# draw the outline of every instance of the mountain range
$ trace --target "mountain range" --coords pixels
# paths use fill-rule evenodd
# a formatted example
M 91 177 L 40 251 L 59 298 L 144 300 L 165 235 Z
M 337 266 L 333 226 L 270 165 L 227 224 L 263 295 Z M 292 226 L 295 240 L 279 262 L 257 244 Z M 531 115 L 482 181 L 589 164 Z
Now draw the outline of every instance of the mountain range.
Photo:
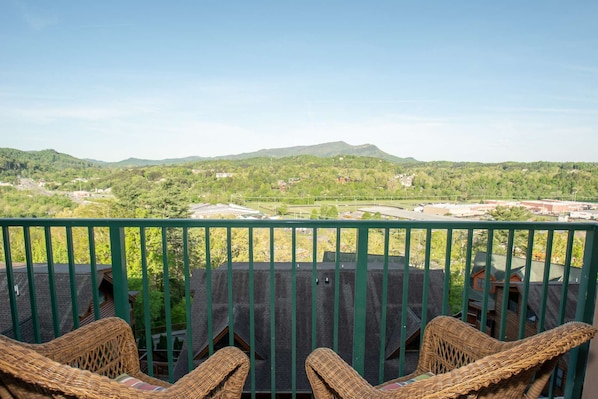
M 355 145 L 348 144 L 343 141 L 338 141 L 307 146 L 297 146 L 281 148 L 263 149 L 253 152 L 213 157 L 205 157 L 195 156 L 180 158 L 173 158 L 158 160 L 153 160 L 134 158 L 130 158 L 117 162 L 106 162 L 89 159 L 87 161 L 106 166 L 114 166 L 118 167 L 127 166 L 137 166 L 160 165 L 177 164 L 201 161 L 222 159 L 227 160 L 237 160 L 261 157 L 270 158 L 283 158 L 304 155 L 308 155 L 320 157 L 347 156 L 360 156 L 377 158 L 396 163 L 417 162 L 414 158 L 402 158 L 387 153 L 381 150 L 376 146 L 371 144 Z
M 229 160 L 240 160 L 260 157 L 269 158 L 281 158 L 308 155 L 319 157 L 348 156 L 360 156 L 377 158 L 396 163 L 418 162 L 412 158 L 400 158 L 382 151 L 373 144 L 350 145 L 342 141 L 338 141 L 308 146 L 298 146 L 282 148 L 264 149 L 253 152 L 213 157 L 205 157 L 195 156 L 180 158 L 173 158 L 157 160 L 130 158 L 116 162 L 108 162 L 91 159 L 79 159 L 67 154 L 60 153 L 51 149 L 36 151 L 25 151 L 9 148 L 0 148 L 0 170 L 18 170 L 31 168 L 39 170 L 56 170 L 66 167 L 78 168 L 93 167 L 132 167 L 158 165 L 172 165 L 218 159 Z

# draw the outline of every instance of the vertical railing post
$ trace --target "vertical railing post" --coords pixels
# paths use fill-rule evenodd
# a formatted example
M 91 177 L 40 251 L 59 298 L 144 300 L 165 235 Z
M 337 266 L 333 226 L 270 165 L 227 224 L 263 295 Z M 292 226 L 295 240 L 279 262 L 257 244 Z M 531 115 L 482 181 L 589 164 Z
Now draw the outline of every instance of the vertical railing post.
M 164 305 L 164 319 L 166 330 L 166 345 L 167 353 L 168 375 L 168 381 L 172 384 L 174 381 L 174 357 L 173 355 L 174 347 L 172 335 L 172 316 L 170 286 L 170 274 L 169 265 L 170 267 L 168 248 L 168 231 L 166 227 L 161 227 L 162 251 L 162 261 L 163 283 Z M 208 286 L 210 283 L 208 279 Z
M 489 299 L 491 287 L 491 277 L 493 249 L 494 229 L 489 227 L 488 232 L 488 239 L 486 251 L 486 255 L 484 283 L 481 315 L 480 322 L 480 331 L 485 332 L 490 331 L 487 326 L 488 320 Z M 509 276 L 506 276 L 505 279 L 510 278 Z
M 149 283 L 147 259 L 146 231 L 144 227 L 140 227 L 139 235 L 140 243 L 141 266 L 142 274 L 142 294 L 145 332 L 146 352 L 146 357 L 148 370 L 148 374 L 154 378 L 153 341 L 150 309 L 150 302 L 149 298 L 150 294 Z
M 586 236 L 583 265 L 582 268 L 576 314 L 576 320 L 583 321 L 592 325 L 596 301 L 596 286 L 598 267 L 598 232 L 595 230 L 587 230 Z M 589 344 L 585 344 L 573 350 L 571 354 L 570 365 L 567 376 L 565 398 L 580 398 L 585 375 L 589 351 Z
M 58 303 L 56 291 L 54 265 L 53 247 L 52 242 L 51 227 L 48 225 L 44 227 L 45 235 L 46 255 L 47 261 L 48 279 L 50 298 L 52 313 L 52 321 L 54 337 L 59 337 L 61 333 L 58 308 Z
M 466 249 L 465 268 L 464 279 L 463 296 L 462 307 L 462 321 L 466 322 L 468 321 L 469 301 L 469 292 L 471 288 L 471 269 L 473 246 L 473 240 L 474 230 L 470 228 L 468 231 Z
M 36 289 L 32 250 L 30 230 L 28 226 L 23 226 L 23 231 L 25 248 L 25 252 L 27 268 L 28 281 L 31 309 L 37 309 L 38 305 Z M 34 339 L 36 343 L 41 343 L 41 333 L 40 329 L 39 316 L 38 312 L 32 312 L 32 316 Z
M 73 329 L 79 329 L 79 310 L 77 296 L 77 290 L 76 269 L 75 265 L 74 254 L 72 230 L 72 226 L 66 226 L 67 255 L 68 259 L 68 265 L 70 285 L 71 302 L 73 326 Z M 94 288 L 94 290 L 98 288 Z
M 15 290 L 15 284 L 12 265 L 11 245 L 8 226 L 3 226 L 2 230 L 6 272 L 7 286 L 7 291 L 9 298 L 13 330 L 13 337 L 18 340 L 21 340 L 20 328 L 17 305 Z
M 296 228 L 292 228 L 291 235 L 292 233 L 291 240 L 292 244 L 291 253 L 291 338 L 291 383 L 292 399 L 296 399 L 297 373 L 297 295 L 297 241 Z M 255 390 L 253 389 L 254 385 L 252 385 L 252 395 Z M 251 398 L 255 399 L 255 395 Z
M 400 341 L 399 372 L 399 376 L 404 375 L 405 367 L 405 361 L 407 334 L 408 307 L 409 299 L 409 276 L 410 266 L 411 248 L 410 250 L 411 242 L 411 228 L 407 228 L 405 232 L 405 258 L 403 268 L 403 282 L 402 289 L 401 312 L 401 321 L 400 328 L 401 326 Z
M 368 262 L 368 229 L 364 227 L 360 227 L 357 231 L 357 260 L 355 274 L 354 311 L 353 351 L 352 365 L 360 375 L 364 376 L 365 356 L 366 318 L 366 308 L 368 272 L 367 270 Z
M 186 336 L 190 343 L 190 341 L 193 336 L 192 327 L 192 309 L 191 304 L 192 300 L 191 283 L 191 273 L 190 264 L 191 262 L 189 252 L 189 231 L 188 227 L 183 227 L 183 248 L 184 276 L 185 296 Z M 189 371 L 194 368 L 193 359 L 194 354 L 193 349 L 193 345 L 187 345 L 187 366 Z
M 276 399 L 276 376 L 277 372 L 276 355 L 276 304 L 275 255 L 274 228 L 270 227 L 269 235 L 270 239 L 270 246 L 269 250 L 270 254 L 269 275 L 269 286 L 270 296 L 269 300 L 270 312 L 270 359 L 271 357 L 270 372 L 271 398 Z
M 112 267 L 113 284 L 114 290 L 115 316 L 119 317 L 130 323 L 130 312 L 128 298 L 128 289 L 125 246 L 125 239 L 124 228 L 119 226 L 110 225 L 110 240 Z

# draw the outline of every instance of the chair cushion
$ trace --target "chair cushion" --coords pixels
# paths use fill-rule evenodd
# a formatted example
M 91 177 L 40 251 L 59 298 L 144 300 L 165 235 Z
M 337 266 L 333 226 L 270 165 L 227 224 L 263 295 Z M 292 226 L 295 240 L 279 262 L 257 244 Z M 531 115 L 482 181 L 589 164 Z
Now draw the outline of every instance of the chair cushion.
M 393 382 L 385 385 L 380 388 L 382 390 L 392 390 L 400 388 L 411 383 L 427 379 L 434 376 L 434 373 L 428 372 L 427 373 L 421 374 L 410 379 L 405 381 L 397 382 Z
M 150 384 L 134 377 L 132 377 L 127 374 L 122 374 L 115 378 L 115 381 L 140 390 L 149 391 L 161 391 L 167 389 L 164 387 Z

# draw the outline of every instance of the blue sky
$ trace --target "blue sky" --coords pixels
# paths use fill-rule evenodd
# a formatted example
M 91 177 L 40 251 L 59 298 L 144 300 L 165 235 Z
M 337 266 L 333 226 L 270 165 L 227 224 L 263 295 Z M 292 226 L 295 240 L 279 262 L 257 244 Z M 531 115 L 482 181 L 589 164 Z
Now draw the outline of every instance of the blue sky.
M 131 157 L 151 159 L 235 154 L 262 149 L 315 144 L 341 140 L 354 145 L 370 143 L 391 154 L 425 161 L 438 160 L 495 162 L 508 161 L 598 161 L 598 1 L 585 1 L 126 1 L 1 0 L 0 5 L 0 146 L 29 150 L 52 149 L 81 158 L 116 161 Z

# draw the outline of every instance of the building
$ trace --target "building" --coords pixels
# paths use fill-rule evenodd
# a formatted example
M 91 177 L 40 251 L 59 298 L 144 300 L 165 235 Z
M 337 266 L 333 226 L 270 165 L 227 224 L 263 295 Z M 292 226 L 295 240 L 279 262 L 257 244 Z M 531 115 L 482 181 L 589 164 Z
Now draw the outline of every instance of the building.
M 449 216 L 462 218 L 483 216 L 491 210 L 495 209 L 496 205 L 484 204 L 448 204 L 437 204 L 425 205 L 423 208 L 423 213 L 425 214 L 443 216 Z
M 548 284 L 545 292 L 542 282 L 532 282 L 527 289 L 527 303 L 524 304 L 523 299 L 526 288 L 522 282 L 510 283 L 508 295 L 504 295 L 504 283 L 496 283 L 496 304 L 495 308 L 496 320 L 501 320 L 504 300 L 508 301 L 506 309 L 504 333 L 503 340 L 510 341 L 519 339 L 521 329 L 523 333 L 522 337 L 528 337 L 538 333 L 555 327 L 569 321 L 575 320 L 575 312 L 579 290 L 579 283 L 564 284 L 556 281 Z M 564 396 L 564 383 L 567 377 L 569 358 L 568 353 L 559 360 L 557 365 L 554 384 L 555 396 Z M 494 328 L 493 337 L 498 338 L 500 328 Z M 561 308 L 564 312 L 561 316 Z
M 547 214 L 556 214 L 567 213 L 573 211 L 579 211 L 584 210 L 585 204 L 578 202 L 568 201 L 546 200 L 538 200 L 536 201 L 521 201 L 521 205 L 527 208 L 536 213 Z
M 353 344 L 353 333 L 355 277 L 355 264 L 342 261 L 336 281 L 336 262 L 318 262 L 314 276 L 313 263 L 297 264 L 294 271 L 292 263 L 276 263 L 271 270 L 271 263 L 254 263 L 251 268 L 248 263 L 235 263 L 232 267 L 233 318 L 229 322 L 229 283 L 227 266 L 211 270 L 211 325 L 215 349 L 229 344 L 231 323 L 235 345 L 255 354 L 255 388 L 258 393 L 271 392 L 272 367 L 276 369 L 275 380 L 277 392 L 291 392 L 293 365 L 297 371 L 296 392 L 311 393 L 304 370 L 305 357 L 317 346 L 334 347 L 335 293 L 339 294 L 338 319 L 338 354 L 347 360 L 351 360 Z M 409 268 L 409 296 L 406 313 L 408 317 L 405 340 L 406 359 L 404 371 L 409 372 L 415 368 L 418 359 L 419 337 L 422 318 L 430 320 L 441 313 L 444 273 L 440 270 L 430 270 L 426 310 L 422 309 L 422 293 L 424 289 L 424 270 Z M 194 271 L 191 284 L 194 295 L 192 309 L 192 338 L 185 341 L 175 368 L 175 378 L 180 378 L 188 372 L 187 346 L 192 344 L 193 362 L 196 366 L 207 358 L 209 344 L 207 286 L 207 277 L 204 269 Z M 384 270 L 383 263 L 370 262 L 368 266 L 366 318 L 368 327 L 366 343 L 365 376 L 371 383 L 377 383 L 380 358 L 381 316 L 381 300 Z M 404 267 L 402 263 L 390 263 L 388 267 L 388 286 L 393 288 L 388 290 L 386 337 L 384 352 L 385 380 L 398 376 L 401 335 L 402 294 Z M 274 309 L 270 306 L 272 287 L 275 291 Z M 312 341 L 314 319 L 316 324 L 315 342 Z M 314 296 L 316 313 L 313 320 L 312 307 Z M 253 337 L 250 327 L 253 323 L 254 329 Z
M 257 210 L 240 206 L 235 204 L 209 204 L 195 204 L 190 207 L 191 218 L 196 219 L 210 219 L 226 217 L 250 217 L 261 218 L 261 213 Z
M 63 335 L 74 328 L 71 276 L 69 265 L 63 264 L 54 264 L 51 278 L 46 264 L 37 264 L 32 266 L 32 273 L 35 286 L 35 295 L 37 308 L 33 310 L 31 304 L 31 294 L 29 288 L 29 274 L 26 266 L 21 264 L 12 266 L 14 284 L 13 289 L 15 294 L 21 340 L 27 342 L 35 342 L 33 311 L 37 314 L 39 324 L 41 341 L 45 342 L 55 338 L 54 325 L 54 316 L 58 321 L 59 335 Z M 100 318 L 114 316 L 114 300 L 112 280 L 112 271 L 110 266 L 102 265 L 97 265 L 94 285 L 90 265 L 73 265 L 74 284 L 76 303 L 78 314 L 75 316 L 80 326 L 95 320 L 95 314 L 93 310 L 93 291 L 97 290 L 99 302 Z M 0 334 L 12 337 L 16 336 L 13 329 L 7 279 L 6 267 L 3 263 L 0 267 Z M 136 293 L 132 292 L 128 295 L 131 311 L 131 321 L 135 320 L 132 314 Z M 51 292 L 53 292 L 56 304 L 57 314 L 53 314 Z M 51 289 L 51 279 L 53 284 Z
M 482 303 L 486 298 L 488 302 L 487 325 L 487 331 L 490 335 L 494 335 L 495 329 L 495 300 L 497 295 L 496 287 L 507 279 L 506 270 L 508 256 L 493 254 L 490 261 L 490 273 L 489 280 L 491 285 L 488 297 L 484 298 L 483 294 L 486 277 L 486 271 L 487 253 L 481 251 L 476 253 L 473 263 L 470 278 L 468 321 L 478 327 L 483 309 Z M 529 273 L 529 281 L 533 283 L 541 283 L 545 280 L 546 263 L 539 261 L 531 261 L 529 270 L 526 269 L 526 259 L 522 258 L 512 257 L 510 273 L 508 277 L 509 281 L 514 283 L 521 282 L 525 279 L 527 273 Z M 553 282 L 562 282 L 564 278 L 566 269 L 564 265 L 551 263 L 549 266 L 547 280 Z M 579 283 L 581 276 L 581 269 L 572 266 L 569 270 L 569 283 Z

